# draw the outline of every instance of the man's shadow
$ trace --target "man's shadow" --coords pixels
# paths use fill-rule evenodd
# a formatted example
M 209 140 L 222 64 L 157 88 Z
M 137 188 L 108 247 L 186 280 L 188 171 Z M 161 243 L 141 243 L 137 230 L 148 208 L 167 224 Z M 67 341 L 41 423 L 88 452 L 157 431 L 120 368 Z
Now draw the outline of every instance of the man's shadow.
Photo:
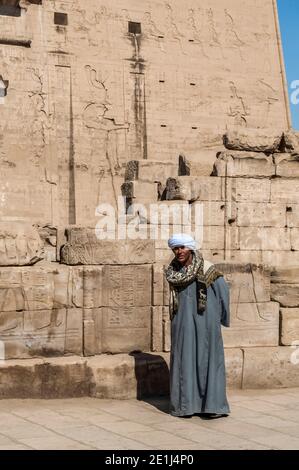
M 148 403 L 155 407 L 160 411 L 169 414 L 169 369 L 165 359 L 161 356 L 137 351 L 133 351 L 128 354 L 134 357 L 135 363 L 135 373 L 137 384 L 137 399 Z

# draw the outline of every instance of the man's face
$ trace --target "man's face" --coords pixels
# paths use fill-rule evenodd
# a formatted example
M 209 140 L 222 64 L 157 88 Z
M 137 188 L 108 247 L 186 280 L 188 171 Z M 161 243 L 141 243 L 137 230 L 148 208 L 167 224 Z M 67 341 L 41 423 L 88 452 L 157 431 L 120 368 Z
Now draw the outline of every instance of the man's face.
M 189 248 L 187 248 L 184 246 L 174 247 L 173 251 L 177 260 L 183 265 L 190 259 L 192 252 Z

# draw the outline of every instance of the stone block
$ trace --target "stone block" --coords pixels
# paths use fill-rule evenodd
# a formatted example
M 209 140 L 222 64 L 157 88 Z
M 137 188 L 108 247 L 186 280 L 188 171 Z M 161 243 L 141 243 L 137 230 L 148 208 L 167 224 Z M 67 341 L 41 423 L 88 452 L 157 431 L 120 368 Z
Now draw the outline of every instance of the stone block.
M 275 283 L 271 284 L 271 300 L 278 302 L 283 307 L 299 307 L 299 284 L 297 278 L 297 284 L 277 284 Z
M 299 343 L 299 308 L 282 308 L 280 311 L 280 320 L 281 324 L 280 337 L 280 344 L 286 346 L 296 344 L 298 347 Z
M 154 306 L 156 307 L 152 307 L 152 311 L 151 320 L 152 321 L 151 328 L 151 351 L 163 351 L 163 307 L 161 306 Z
M 253 303 L 270 302 L 270 277 L 271 271 L 263 266 L 249 263 L 245 264 L 241 264 L 232 262 L 226 262 L 224 263 L 215 263 L 215 267 L 224 274 L 225 279 L 229 285 L 230 291 L 230 300 L 231 304 L 236 303 Z
M 262 263 L 262 251 L 258 251 L 238 250 L 232 250 L 226 253 L 226 260 L 231 261 L 237 263 L 249 263 L 258 264 Z
M 163 307 L 163 352 L 167 352 L 171 351 L 171 322 L 169 314 L 169 307 Z
M 126 182 L 122 184 L 121 188 L 122 196 L 126 197 L 128 201 L 138 203 L 154 203 L 158 201 L 159 191 L 158 183 L 154 182 L 130 181 L 131 182 Z
M 191 218 L 192 224 L 207 226 L 224 226 L 225 222 L 225 217 L 227 210 L 227 203 L 223 201 L 206 201 L 200 202 L 198 201 L 190 205 L 191 209 Z M 196 205 L 198 205 L 198 210 L 194 210 Z M 200 204 L 202 205 L 200 209 Z
M 298 237 L 299 233 L 299 228 L 291 228 L 290 231 L 291 247 L 292 251 L 299 251 L 299 241 Z
M 240 227 L 240 250 L 252 250 L 254 251 L 259 250 L 265 251 L 270 250 L 291 251 L 291 244 L 290 229 L 286 228 L 265 227 Z
M 207 226 L 203 227 L 203 236 L 202 243 L 200 249 L 203 250 L 224 250 L 225 246 L 225 228 L 220 226 Z
M 145 353 L 137 353 L 130 355 L 103 355 L 88 359 L 88 365 L 92 375 L 93 385 L 91 389 L 91 395 L 98 398 L 117 399 L 122 399 L 139 398 L 153 396 L 161 396 L 169 394 L 169 354 L 161 354 L 157 355 Z
M 153 263 L 155 259 L 154 242 L 149 240 L 134 240 L 126 241 L 120 240 L 118 241 L 98 241 L 97 243 L 79 244 L 65 244 L 61 251 L 61 262 L 68 265 L 91 265 L 136 264 L 142 264 Z
M 38 232 L 37 228 L 29 224 L 13 221 L 15 222 L 6 222 L 0 221 L 0 266 L 19 266 L 32 265 L 44 258 L 44 245 Z
M 261 251 L 261 262 L 270 266 L 275 267 L 285 266 L 286 267 L 292 267 L 297 264 L 299 264 L 299 251 L 286 251 L 277 250 L 273 251 Z
M 151 344 L 151 307 L 128 307 L 124 306 L 119 308 L 104 307 L 95 311 L 96 347 L 97 352 L 106 353 L 111 353 L 115 354 L 119 353 L 137 351 L 149 351 Z
M 257 152 L 263 152 L 271 154 L 278 150 L 280 146 L 282 139 L 282 134 L 276 132 L 274 133 L 260 131 L 256 129 L 247 129 L 243 131 L 231 131 L 227 132 L 224 136 L 224 144 L 227 149 L 232 150 L 242 151 Z
M 243 362 L 243 352 L 241 349 L 233 348 L 225 348 L 225 362 L 227 382 L 227 388 L 232 389 L 238 389 L 242 388 Z
M 151 305 L 152 295 L 152 270 L 151 266 L 104 266 L 101 286 L 102 294 L 102 306 L 122 308 L 123 307 L 141 307 Z
M 243 384 L 243 389 L 276 388 L 299 387 L 298 349 L 287 347 L 267 347 L 249 348 L 244 350 L 244 361 Z
M 197 201 L 223 201 L 224 197 L 223 179 L 221 178 L 209 176 L 203 177 L 182 176 L 175 178 L 168 178 L 166 186 L 166 200 L 183 200 L 192 202 Z
M 256 178 L 261 177 L 269 177 L 275 174 L 275 166 L 273 163 L 272 158 L 263 153 L 253 152 L 235 152 L 222 152 L 217 155 L 217 159 L 215 163 L 214 174 L 219 177 L 245 177 L 249 178 L 252 177 Z
M 299 204 L 287 204 L 286 207 L 286 225 L 291 228 L 299 228 Z
M 0 269 L 0 312 L 10 311 L 33 310 L 47 310 L 72 307 L 81 307 L 83 304 L 83 269 L 79 267 L 72 267 L 49 264 L 51 265 L 36 266 L 28 268 L 22 267 L 18 267 L 12 268 L 4 267 Z
M 155 306 L 160 306 L 164 305 L 164 276 L 165 278 L 164 271 L 164 265 L 153 264 L 153 277 L 152 298 L 152 305 Z
M 239 202 L 237 205 L 237 218 L 236 222 L 239 227 L 285 227 L 287 215 L 286 208 L 285 204 L 275 203 L 253 203 Z
M 165 185 L 166 181 L 169 177 L 174 177 L 178 176 L 178 162 L 171 160 L 134 160 L 128 162 L 126 166 L 125 180 L 130 182 L 138 180 L 142 182 L 157 183 L 161 183 Z
M 298 132 L 291 130 L 289 130 L 283 133 L 283 143 L 285 151 L 297 154 L 299 153 L 299 136 Z
M 276 175 L 280 177 L 289 178 L 298 178 L 299 174 L 299 154 L 297 155 L 291 155 L 287 153 L 282 153 L 284 154 L 275 154 L 274 157 L 274 161 L 276 169 Z
M 4 353 L 5 359 L 56 356 L 62 356 L 65 354 L 82 354 L 82 309 L 55 309 L 53 310 L 48 310 L 17 312 L 6 312 L 0 314 L 0 339 L 4 344 Z
M 289 267 L 279 266 L 276 267 L 271 270 L 271 283 L 276 284 L 298 284 L 299 274 L 299 267 L 294 265 Z
M 236 347 L 273 346 L 277 346 L 279 338 L 279 304 L 274 302 L 265 302 L 261 303 L 233 303 L 230 305 L 231 323 L 230 328 L 223 329 L 224 346 L 228 348 Z
M 264 202 L 268 203 L 270 201 L 271 193 L 271 184 L 269 179 L 262 178 L 258 179 L 250 178 L 226 178 L 226 184 L 227 198 L 231 198 L 231 202 L 241 202 L 252 203 L 254 202 L 259 203 Z
M 276 202 L 288 204 L 298 204 L 299 180 L 293 179 L 290 183 L 290 180 L 286 178 L 275 178 L 271 180 L 271 202 Z
M 205 151 L 201 150 L 197 155 L 191 155 L 187 157 L 182 153 L 179 157 L 179 176 L 211 176 L 213 168 L 211 157 L 215 157 L 213 156 L 210 151 Z

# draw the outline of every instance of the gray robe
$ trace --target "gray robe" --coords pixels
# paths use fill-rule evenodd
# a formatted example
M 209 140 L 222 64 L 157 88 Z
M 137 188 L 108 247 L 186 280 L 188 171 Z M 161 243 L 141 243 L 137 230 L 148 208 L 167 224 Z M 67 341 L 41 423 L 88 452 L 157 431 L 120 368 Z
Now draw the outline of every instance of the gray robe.
M 207 307 L 203 313 L 198 313 L 196 294 L 196 280 L 179 293 L 179 306 L 177 314 L 173 318 L 171 328 L 170 391 L 170 413 L 175 416 L 192 415 L 196 413 L 209 413 L 226 414 L 230 412 L 226 396 L 226 379 L 223 343 L 220 325 L 229 326 L 229 288 L 223 277 L 219 277 L 207 288 Z

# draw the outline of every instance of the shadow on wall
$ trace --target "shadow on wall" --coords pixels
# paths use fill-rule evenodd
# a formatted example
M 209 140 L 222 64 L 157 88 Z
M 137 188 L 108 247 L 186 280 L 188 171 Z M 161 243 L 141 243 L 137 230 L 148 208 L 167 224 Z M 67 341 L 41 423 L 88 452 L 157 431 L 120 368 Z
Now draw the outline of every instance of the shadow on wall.
M 136 396 L 138 400 L 144 401 L 159 409 L 161 411 L 168 413 L 168 402 L 165 398 L 169 397 L 169 369 L 168 365 L 163 357 L 158 355 L 154 355 L 136 351 L 134 351 L 128 354 L 134 357 L 135 363 L 135 374 L 137 385 L 137 391 Z M 161 400 L 159 400 L 159 397 L 166 397 Z

